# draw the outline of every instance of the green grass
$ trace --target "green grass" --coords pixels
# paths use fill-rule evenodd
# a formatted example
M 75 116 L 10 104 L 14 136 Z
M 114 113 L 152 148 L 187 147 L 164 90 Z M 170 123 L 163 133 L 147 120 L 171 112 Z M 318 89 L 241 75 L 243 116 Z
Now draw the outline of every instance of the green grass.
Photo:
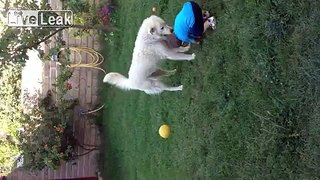
M 177 74 L 165 80 L 168 84 L 178 85 L 182 83 L 185 89 L 181 92 L 166 92 L 158 96 L 151 96 L 135 91 L 124 92 L 108 85 L 104 86 L 103 92 L 104 100 L 107 106 L 104 112 L 103 126 L 105 147 L 103 173 L 110 179 L 159 179 L 164 180 L 179 179 L 317 179 L 320 175 L 320 70 L 320 1 L 315 0 L 303 1 L 292 1 L 278 0 L 262 1 L 256 0 L 238 1 L 217 0 L 213 1 L 198 1 L 204 9 L 210 10 L 217 17 L 218 27 L 215 32 L 209 31 L 203 45 L 193 45 L 191 51 L 196 53 L 196 59 L 191 62 L 166 61 L 162 66 L 168 69 L 178 68 Z M 112 22 L 121 30 L 111 35 L 105 32 L 104 48 L 107 61 L 106 66 L 107 71 L 115 71 L 126 75 L 130 64 L 136 34 L 143 19 L 150 15 L 152 6 L 156 5 L 161 16 L 172 26 L 175 16 L 181 7 L 182 0 L 143 1 L 139 0 L 115 0 L 116 8 Z M 158 129 L 162 123 L 168 123 L 172 129 L 171 137 L 165 141 L 158 134 Z

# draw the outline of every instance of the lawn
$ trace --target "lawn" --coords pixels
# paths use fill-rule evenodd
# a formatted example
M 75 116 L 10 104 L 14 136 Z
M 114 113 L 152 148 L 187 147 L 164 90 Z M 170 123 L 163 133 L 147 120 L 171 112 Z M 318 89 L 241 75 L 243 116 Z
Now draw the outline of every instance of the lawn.
M 122 91 L 104 83 L 102 94 L 106 107 L 104 111 L 103 122 L 104 137 L 103 172 L 107 179 L 169 180 L 175 179 L 317 179 L 320 175 L 320 22 L 320 0 L 296 1 L 276 0 L 265 1 L 255 0 L 213 0 L 211 1 L 198 1 L 204 9 L 208 9 L 216 16 L 218 23 L 216 32 L 209 31 L 202 45 L 193 45 L 191 51 L 196 53 L 197 57 L 191 62 L 165 61 L 162 66 L 168 69 L 177 68 L 177 74 L 164 80 L 169 84 L 176 85 L 182 83 L 185 89 L 181 92 L 167 92 L 153 97 L 137 91 Z M 164 18 L 169 25 L 173 24 L 175 16 L 182 6 L 183 0 L 152 0 L 148 1 L 138 0 L 114 0 L 115 6 L 111 23 L 121 30 L 114 33 L 105 32 L 103 36 L 104 54 L 107 60 L 105 67 L 108 72 L 115 71 L 126 75 L 129 68 L 136 35 L 143 19 L 152 14 L 151 9 L 154 4 L 157 8 L 157 14 Z M 158 128 L 165 123 L 169 124 L 173 130 L 169 139 L 162 139 L 158 134 Z

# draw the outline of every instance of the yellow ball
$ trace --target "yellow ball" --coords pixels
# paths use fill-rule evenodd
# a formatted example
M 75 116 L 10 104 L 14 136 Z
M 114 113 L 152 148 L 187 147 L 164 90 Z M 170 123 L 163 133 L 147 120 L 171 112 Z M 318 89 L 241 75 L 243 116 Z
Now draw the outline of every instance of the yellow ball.
M 170 134 L 171 129 L 169 125 L 165 124 L 164 124 L 160 126 L 159 130 L 159 134 L 161 137 L 166 139 L 167 138 L 171 135 Z

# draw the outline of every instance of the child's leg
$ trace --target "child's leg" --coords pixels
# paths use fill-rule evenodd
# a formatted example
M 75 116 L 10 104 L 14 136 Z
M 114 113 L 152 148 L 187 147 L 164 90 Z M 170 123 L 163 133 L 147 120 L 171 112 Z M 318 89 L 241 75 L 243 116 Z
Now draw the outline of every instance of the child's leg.
M 215 21 L 213 17 L 211 17 L 206 20 L 205 21 L 203 25 L 204 29 L 203 27 L 203 35 L 209 27 L 212 27 L 210 28 L 215 29 Z M 201 36 L 192 36 L 196 39 L 200 39 L 203 37 Z
M 215 27 L 215 21 L 214 17 L 211 17 L 209 18 L 204 22 L 203 27 L 203 34 L 200 36 L 194 36 L 192 37 L 196 40 L 197 44 L 199 43 L 204 36 L 204 34 L 209 27 L 211 27 L 214 31 Z
M 203 11 L 197 3 L 193 2 L 191 2 L 192 7 L 194 15 L 195 21 L 195 22 L 191 30 L 192 37 L 197 41 L 195 42 L 199 42 L 203 36 L 203 35 L 208 28 L 210 27 L 213 29 L 215 29 L 215 20 L 213 16 L 211 17 L 207 17 L 209 16 L 209 12 L 207 11 Z
M 204 23 L 204 32 L 210 27 L 210 23 L 206 20 Z
M 191 28 L 191 32 L 192 36 L 196 38 L 201 37 L 204 31 L 203 21 L 204 15 L 202 10 L 198 4 L 192 1 L 189 2 L 191 3 L 194 16 L 195 21 L 192 27 Z

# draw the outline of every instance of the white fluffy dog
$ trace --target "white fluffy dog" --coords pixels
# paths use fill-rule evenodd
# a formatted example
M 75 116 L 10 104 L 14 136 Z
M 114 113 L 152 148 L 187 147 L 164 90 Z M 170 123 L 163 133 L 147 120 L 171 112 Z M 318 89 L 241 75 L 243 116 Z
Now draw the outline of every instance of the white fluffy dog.
M 195 54 L 187 54 L 181 53 L 189 50 L 190 46 L 188 47 L 182 47 L 170 49 L 166 42 L 166 37 L 172 33 L 172 28 L 165 23 L 161 18 L 153 15 L 144 20 L 139 30 L 135 43 L 134 51 L 133 52 L 132 63 L 128 74 L 129 76 L 128 78 L 118 73 L 114 72 L 110 72 L 104 77 L 103 82 L 106 82 L 124 90 L 139 90 L 143 91 L 148 94 L 158 94 L 164 91 L 180 91 L 184 88 L 182 85 L 175 87 L 170 87 L 162 83 L 159 78 L 162 76 L 166 76 L 174 74 L 175 70 L 171 71 L 167 71 L 159 69 L 158 65 L 163 59 L 178 60 L 191 60 L 195 58 Z

